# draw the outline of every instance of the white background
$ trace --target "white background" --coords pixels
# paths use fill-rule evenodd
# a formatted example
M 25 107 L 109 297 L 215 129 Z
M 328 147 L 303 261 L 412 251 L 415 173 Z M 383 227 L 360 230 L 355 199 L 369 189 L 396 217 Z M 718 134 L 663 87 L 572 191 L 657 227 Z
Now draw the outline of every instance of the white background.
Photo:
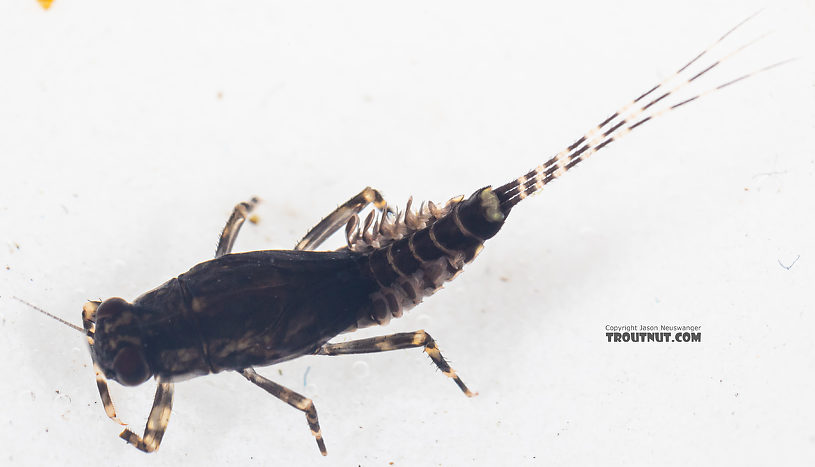
M 392 203 L 403 206 L 408 196 L 439 201 L 512 179 L 555 153 L 620 106 L 665 77 L 764 2 L 444 2 L 121 2 L 56 0 L 48 12 L 32 0 L 0 3 L 0 464 L 179 465 L 202 463 L 237 465 L 669 465 L 811 465 L 815 457 L 814 311 L 815 255 L 815 78 L 811 57 L 815 9 L 811 1 L 776 3 L 716 50 L 722 54 L 771 29 L 776 33 L 714 71 L 687 96 L 781 59 L 799 55 L 802 60 L 760 75 L 645 125 L 516 208 L 502 231 L 459 279 L 378 334 L 426 328 L 478 397 L 467 399 L 416 350 L 357 357 L 306 357 L 259 372 L 315 399 L 330 457 L 321 459 L 303 416 L 232 373 L 178 383 L 172 420 L 159 453 L 147 456 L 124 444 L 102 410 L 83 336 L 9 298 L 17 295 L 77 324 L 84 301 L 117 296 L 131 299 L 212 256 L 219 230 L 236 202 L 258 194 L 260 224 L 245 226 L 235 250 L 289 248 L 322 216 L 368 184 L 381 189 Z M 610 324 L 701 324 L 702 344 L 610 344 L 603 328 Z M 121 417 L 140 432 L 152 400 L 153 382 L 135 389 L 111 385 Z

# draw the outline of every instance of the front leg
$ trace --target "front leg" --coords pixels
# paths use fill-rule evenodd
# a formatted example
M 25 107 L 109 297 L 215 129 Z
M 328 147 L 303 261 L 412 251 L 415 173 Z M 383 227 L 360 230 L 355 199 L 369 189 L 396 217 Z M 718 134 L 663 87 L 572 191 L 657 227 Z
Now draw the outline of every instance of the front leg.
M 142 451 L 149 453 L 158 449 L 168 424 L 172 408 L 174 387 L 172 383 L 159 380 L 150 414 L 142 437 L 140 437 L 126 427 L 119 436 L 127 442 Z M 118 417 L 112 400 L 104 373 L 98 364 L 94 363 L 94 367 L 97 387 L 106 415 L 118 424 L 126 426 Z M 92 301 L 86 303 L 83 309 L 83 323 L 87 336 L 88 341 L 92 354 L 95 341 L 95 313 L 100 303 Z
M 138 449 L 148 453 L 152 452 L 158 449 L 168 424 L 172 408 L 174 387 L 173 383 L 159 382 L 156 392 L 153 405 L 144 430 L 142 438 L 127 428 L 118 436 L 133 445 Z

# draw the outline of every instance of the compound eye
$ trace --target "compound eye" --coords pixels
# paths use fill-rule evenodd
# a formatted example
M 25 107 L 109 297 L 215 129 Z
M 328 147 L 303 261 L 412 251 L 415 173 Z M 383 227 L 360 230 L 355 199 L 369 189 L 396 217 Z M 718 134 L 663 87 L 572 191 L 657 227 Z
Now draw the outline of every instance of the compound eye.
M 128 302 L 121 298 L 109 298 L 101 303 L 97 309 L 95 315 L 96 320 L 116 315 L 127 309 L 130 305 Z
M 119 350 L 113 362 L 113 368 L 116 373 L 116 380 L 126 386 L 136 386 L 146 381 L 151 375 L 151 371 L 143 353 L 140 349 L 135 346 L 129 345 Z

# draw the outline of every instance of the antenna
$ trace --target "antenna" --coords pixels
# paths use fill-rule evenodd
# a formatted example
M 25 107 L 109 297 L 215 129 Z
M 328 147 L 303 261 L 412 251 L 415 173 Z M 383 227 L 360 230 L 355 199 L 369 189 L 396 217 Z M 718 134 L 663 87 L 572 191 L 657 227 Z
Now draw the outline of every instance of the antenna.
M 16 300 L 45 315 L 55 320 L 84 334 L 85 334 L 85 330 L 73 324 L 50 313 L 26 301 L 15 296 L 11 296 Z

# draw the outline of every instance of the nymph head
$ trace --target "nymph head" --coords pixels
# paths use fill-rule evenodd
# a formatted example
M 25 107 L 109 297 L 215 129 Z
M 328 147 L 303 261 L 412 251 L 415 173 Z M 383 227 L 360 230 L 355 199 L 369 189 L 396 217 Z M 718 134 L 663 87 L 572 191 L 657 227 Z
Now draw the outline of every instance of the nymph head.
M 146 357 L 139 327 L 138 315 L 134 306 L 121 298 L 111 298 L 101 302 L 87 302 L 84 308 L 83 318 L 91 347 L 92 356 L 95 363 L 103 372 L 106 378 L 112 379 L 126 386 L 136 386 L 148 380 L 153 374 Z

